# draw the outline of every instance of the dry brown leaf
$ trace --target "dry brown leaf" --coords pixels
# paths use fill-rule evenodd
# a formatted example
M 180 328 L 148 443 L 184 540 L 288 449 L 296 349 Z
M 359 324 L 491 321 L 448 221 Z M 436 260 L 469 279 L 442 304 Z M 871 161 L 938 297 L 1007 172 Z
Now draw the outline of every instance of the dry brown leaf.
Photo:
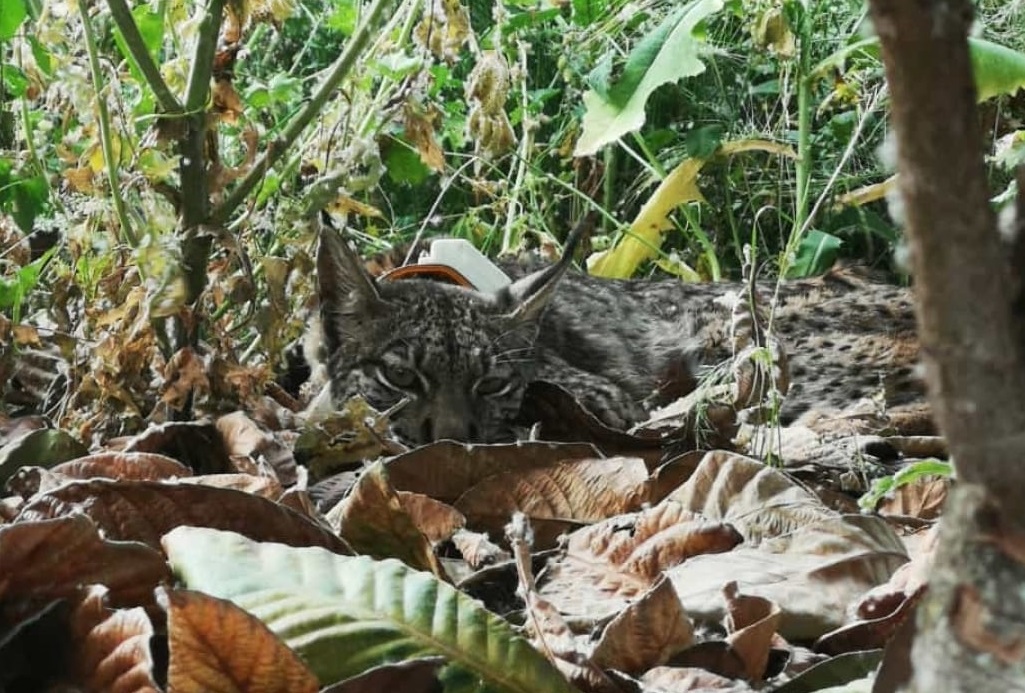
M 219 417 L 214 424 L 220 436 L 228 453 L 238 470 L 263 476 L 275 476 L 285 487 L 294 484 L 299 476 L 291 446 L 284 443 L 243 412 L 238 411 Z
M 490 541 L 488 535 L 466 530 L 457 530 L 452 537 L 452 541 L 469 566 L 475 570 L 507 560 L 511 557 L 509 553 Z
M 590 444 L 570 444 L 537 442 L 491 445 L 470 445 L 449 441 L 441 441 L 414 449 L 387 461 L 386 465 L 390 481 L 397 490 L 420 493 L 453 505 L 466 491 L 487 478 L 505 472 L 524 472 L 530 469 L 549 466 L 564 461 L 597 457 L 596 450 Z
M 777 470 L 753 459 L 724 451 L 715 451 L 706 454 L 689 480 L 668 497 L 681 503 L 684 507 L 709 519 L 720 519 L 730 522 L 744 537 L 747 543 L 756 544 L 766 538 L 783 534 L 821 519 L 835 517 L 835 513 L 827 509 L 816 495 Z
M 131 453 L 103 452 L 62 463 L 49 470 L 38 467 L 22 467 L 8 483 L 8 489 L 27 498 L 50 490 L 70 480 L 96 478 L 139 480 L 157 480 L 191 476 L 191 470 L 171 458 L 151 453 Z
M 395 490 L 390 484 L 384 465 L 379 461 L 363 472 L 349 495 L 327 513 L 327 521 L 357 552 L 379 558 L 394 557 L 416 569 L 429 571 L 441 579 L 445 579 L 445 574 L 439 563 L 427 538 L 418 528 L 413 519 L 405 509 Z
M 111 601 L 116 606 L 152 605 L 152 590 L 158 584 L 171 581 L 171 573 L 161 554 L 146 546 L 116 542 L 101 538 L 96 525 L 88 517 L 76 516 L 38 521 L 23 521 L 0 528 L 0 602 L 8 603 L 25 599 L 48 599 L 71 595 L 82 584 L 103 584 L 110 589 Z
M 113 693 L 156 693 L 160 690 L 153 676 L 154 663 L 149 641 L 154 635 L 154 628 L 144 609 L 137 607 L 132 609 L 110 610 L 106 605 L 107 587 L 94 585 L 85 590 L 82 598 L 71 615 L 70 626 L 73 648 L 71 659 L 76 682 L 86 690 Z
M 429 541 L 435 544 L 450 538 L 458 531 L 464 528 L 466 524 L 466 517 L 457 510 L 449 505 L 420 494 L 402 491 L 397 494 L 403 509 L 412 519 L 419 530 L 427 537 Z
M 883 648 L 907 619 L 913 619 L 918 603 L 926 591 L 923 585 L 917 592 L 909 595 L 900 595 L 901 598 L 890 604 L 891 609 L 882 614 L 882 604 L 876 603 L 874 611 L 878 616 L 870 620 L 859 620 L 826 634 L 817 640 L 813 650 L 829 655 L 836 655 L 849 652 Z
M 425 110 L 408 101 L 404 108 L 405 127 L 404 132 L 406 139 L 415 146 L 421 160 L 425 166 L 437 172 L 443 171 L 445 162 L 443 152 L 436 139 L 434 122 L 438 119 L 439 114 L 436 108 L 431 107 Z
M 902 485 L 886 496 L 878 505 L 877 512 L 882 515 L 890 515 L 919 518 L 925 520 L 930 520 L 939 518 L 952 482 L 949 478 L 930 477 L 916 480 L 914 483 Z
M 246 693 L 315 693 L 319 688 L 319 681 L 297 654 L 289 648 L 261 621 L 231 602 L 190 590 L 168 590 L 160 595 L 160 600 L 168 613 L 168 636 L 169 644 L 168 693 L 208 693 L 212 691 Z
M 630 515 L 619 516 L 569 534 L 564 554 L 552 561 L 541 594 L 556 604 L 562 613 L 600 619 L 619 611 L 626 603 L 652 587 L 663 571 L 700 554 L 730 551 L 742 538 L 728 525 L 702 519 L 673 501 L 665 501 L 654 508 Z
M 395 454 L 402 449 L 389 441 L 389 424 L 386 417 L 372 408 L 362 397 L 357 396 L 348 400 L 340 411 L 332 406 L 325 412 L 314 410 L 295 442 L 294 451 L 296 459 L 307 466 L 312 480 L 317 481 L 341 472 L 361 467 L 364 461 L 375 459 L 388 454 Z
M 182 483 L 191 483 L 215 488 L 230 489 L 258 496 L 276 502 L 283 496 L 284 489 L 276 479 L 248 474 L 213 474 L 190 477 L 182 480 Z
M 770 652 L 780 618 L 780 607 L 769 600 L 758 597 L 740 594 L 736 582 L 728 582 L 723 590 L 726 603 L 726 617 L 725 624 L 728 634 L 726 641 L 738 655 L 743 662 L 747 680 L 760 681 L 765 678 Z
M 712 673 L 704 669 L 692 667 L 657 667 L 650 670 L 640 677 L 645 693 L 685 693 L 689 692 L 702 693 L 748 693 L 754 690 L 746 683 Z
M 207 372 L 207 367 L 202 358 L 191 347 L 186 347 L 173 354 L 165 366 L 163 372 L 164 382 L 161 388 L 161 401 L 169 405 L 176 410 L 182 410 L 191 397 L 196 394 L 209 392 L 210 384 Z
M 292 546 L 321 546 L 337 553 L 349 553 L 345 543 L 326 529 L 297 513 L 263 498 L 232 490 L 177 483 L 93 480 L 69 483 L 40 496 L 25 506 L 18 519 L 28 521 L 83 514 L 94 520 L 108 538 L 142 542 L 159 549 L 162 535 L 180 525 L 199 526 L 237 532 L 255 541 L 283 543 Z
M 647 467 L 641 458 L 609 458 L 605 459 L 585 459 L 558 463 L 550 466 L 500 473 L 483 480 L 467 491 L 455 505 L 473 527 L 496 533 L 507 523 L 514 512 L 522 512 L 530 519 L 535 535 L 535 548 L 543 549 L 554 545 L 555 539 L 566 527 L 566 521 L 588 523 L 636 510 L 651 499 Z
M 654 667 L 666 663 L 671 656 L 692 644 L 694 633 L 693 625 L 683 608 L 670 581 L 663 577 L 647 592 L 617 615 L 604 629 L 592 655 L 593 662 L 603 669 L 614 669 L 632 674 L 640 674 Z

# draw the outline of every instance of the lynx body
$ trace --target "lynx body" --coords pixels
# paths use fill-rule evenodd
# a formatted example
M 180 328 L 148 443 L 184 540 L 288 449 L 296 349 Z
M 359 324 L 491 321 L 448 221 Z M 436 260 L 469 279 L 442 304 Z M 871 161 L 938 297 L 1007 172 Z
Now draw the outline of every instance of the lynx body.
M 522 430 L 518 416 L 527 386 L 536 379 L 563 386 L 609 425 L 624 428 L 645 418 L 651 408 L 693 390 L 703 369 L 731 358 L 730 311 L 721 299 L 740 285 L 638 280 L 604 280 L 568 271 L 569 258 L 516 280 L 511 286 L 492 295 L 423 279 L 376 282 L 366 272 L 357 255 L 335 231 L 322 233 L 318 267 L 324 343 L 332 396 L 339 403 L 359 392 L 380 411 L 399 406 L 392 416 L 395 432 L 413 444 L 446 438 L 478 442 L 514 440 Z M 922 387 L 913 373 L 917 353 L 912 306 L 908 290 L 837 274 L 781 285 L 770 328 L 788 350 L 791 387 L 781 412 L 784 423 L 813 408 L 841 408 L 865 396 L 880 394 L 892 405 L 919 399 Z

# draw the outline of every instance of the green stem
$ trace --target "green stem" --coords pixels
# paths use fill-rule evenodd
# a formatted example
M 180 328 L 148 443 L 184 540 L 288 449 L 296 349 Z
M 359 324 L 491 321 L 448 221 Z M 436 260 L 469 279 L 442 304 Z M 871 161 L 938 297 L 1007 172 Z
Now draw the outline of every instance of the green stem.
M 123 36 L 128 50 L 164 112 L 168 114 L 179 114 L 183 108 L 164 80 L 145 45 L 137 25 L 125 0 L 107 0 L 111 15 Z
M 811 66 L 811 49 L 812 45 L 811 26 L 811 7 L 805 7 L 800 12 L 800 24 L 798 34 L 799 48 L 797 81 L 798 99 L 798 158 L 796 166 L 796 205 L 792 235 L 802 229 L 808 216 L 810 200 L 809 190 L 813 156 L 811 142 L 811 126 L 813 105 L 812 101 Z
M 288 124 L 280 135 L 270 142 L 265 152 L 230 194 L 212 213 L 211 220 L 214 224 L 222 224 L 242 202 L 263 178 L 268 170 L 285 154 L 304 130 L 322 110 L 341 82 L 353 68 L 386 10 L 392 6 L 395 0 L 374 0 L 363 21 L 347 43 L 344 51 L 308 103 Z
M 104 93 L 103 78 L 96 43 L 88 13 L 88 3 L 78 3 L 83 24 L 87 50 L 95 93 L 102 152 L 104 157 L 113 203 L 120 227 L 120 241 L 126 243 L 133 248 L 137 246 L 138 241 L 128 219 L 120 189 L 117 162 L 115 161 L 109 113 Z

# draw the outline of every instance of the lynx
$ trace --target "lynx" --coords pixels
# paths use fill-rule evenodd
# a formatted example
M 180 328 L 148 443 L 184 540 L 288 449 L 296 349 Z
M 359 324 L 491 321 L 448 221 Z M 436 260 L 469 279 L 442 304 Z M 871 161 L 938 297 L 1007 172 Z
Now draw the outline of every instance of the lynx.
M 611 426 L 625 428 L 646 418 L 649 410 L 693 389 L 704 369 L 731 358 L 730 313 L 720 299 L 726 292 L 743 290 L 742 285 L 684 283 L 679 281 L 598 279 L 570 270 L 575 233 L 560 261 L 519 278 L 506 288 L 490 294 L 424 279 L 376 282 L 366 271 L 357 254 L 336 231 L 322 231 L 317 264 L 326 365 L 333 399 L 339 403 L 359 392 L 378 410 L 392 410 L 393 429 L 404 441 L 418 444 L 440 439 L 480 442 L 512 441 L 524 432 L 518 416 L 527 385 L 539 379 L 568 389 L 589 410 Z M 770 326 L 789 354 L 790 391 L 780 409 L 784 424 L 812 408 L 842 408 L 861 397 L 883 392 L 891 405 L 919 399 L 922 391 L 913 371 L 918 352 L 909 290 L 835 273 L 816 279 L 782 283 Z M 771 297 L 775 285 L 768 285 L 762 293 Z

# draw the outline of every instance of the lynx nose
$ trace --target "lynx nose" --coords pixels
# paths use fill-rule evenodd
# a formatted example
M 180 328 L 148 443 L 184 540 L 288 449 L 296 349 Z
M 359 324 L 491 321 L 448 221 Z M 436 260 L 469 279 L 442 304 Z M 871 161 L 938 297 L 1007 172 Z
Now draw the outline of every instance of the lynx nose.
M 425 417 L 421 425 L 421 437 L 424 442 L 446 439 L 468 442 L 476 441 L 479 437 L 479 431 L 477 426 L 470 416 L 456 412 L 449 411 L 439 413 L 438 415 Z

